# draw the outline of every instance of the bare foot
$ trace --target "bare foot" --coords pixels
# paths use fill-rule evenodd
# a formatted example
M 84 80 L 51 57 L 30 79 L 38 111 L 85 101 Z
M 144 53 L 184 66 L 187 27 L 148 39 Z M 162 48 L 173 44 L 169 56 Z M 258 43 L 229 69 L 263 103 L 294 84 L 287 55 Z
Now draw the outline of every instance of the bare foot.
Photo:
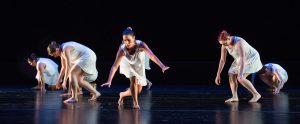
M 123 97 L 123 93 L 122 91 L 119 95 L 118 105 L 119 103 L 119 105 L 123 105 L 123 102 L 124 98 L 123 100 L 124 95 Z
M 252 96 L 254 97 L 250 100 L 248 101 L 251 102 L 257 102 L 261 97 L 261 95 L 260 94 L 256 94 Z
M 95 90 L 97 86 L 97 84 L 96 83 L 90 83 Z M 94 93 L 90 93 L 91 97 L 93 94 Z
M 226 100 L 225 103 L 230 102 L 238 102 L 240 100 L 236 97 L 232 97 L 232 98 Z
M 67 97 L 72 95 L 68 93 L 65 93 L 60 95 L 62 97 Z
M 140 109 L 140 106 L 139 105 L 135 105 L 134 104 L 133 109 Z
M 64 103 L 77 103 L 75 102 L 79 101 L 74 98 L 72 97 L 64 101 Z
M 44 93 L 46 92 L 46 88 L 45 87 L 41 87 L 43 88 L 40 88 L 40 91 Z
M 152 85 L 152 82 L 149 81 L 148 83 L 147 90 L 151 90 L 150 89 Z
M 82 90 L 78 91 L 77 95 L 82 95 L 84 93 L 81 91 Z
M 38 85 L 34 87 L 32 87 L 32 90 L 40 90 L 40 86 Z
M 91 99 L 87 100 L 90 101 L 95 101 L 101 94 L 98 92 L 92 96 Z

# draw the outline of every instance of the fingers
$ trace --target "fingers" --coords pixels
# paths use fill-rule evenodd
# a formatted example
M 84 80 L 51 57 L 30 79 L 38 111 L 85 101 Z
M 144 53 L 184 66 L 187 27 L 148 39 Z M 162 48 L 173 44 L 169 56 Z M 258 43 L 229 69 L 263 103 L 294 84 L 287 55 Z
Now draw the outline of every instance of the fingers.
M 163 73 L 171 67 L 165 66 L 167 67 L 163 68 L 162 72 L 163 70 Z
M 221 83 L 221 82 L 220 78 L 216 78 L 215 81 L 216 85 L 220 85 Z
M 101 85 L 101 87 L 106 86 L 108 86 L 110 89 L 111 84 L 109 83 L 105 83 Z

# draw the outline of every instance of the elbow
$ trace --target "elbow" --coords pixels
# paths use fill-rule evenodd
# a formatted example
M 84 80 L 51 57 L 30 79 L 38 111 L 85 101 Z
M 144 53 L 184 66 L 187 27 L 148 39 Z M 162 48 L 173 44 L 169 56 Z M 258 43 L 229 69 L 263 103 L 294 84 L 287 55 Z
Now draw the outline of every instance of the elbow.
M 221 64 L 225 64 L 226 60 L 222 59 L 220 61 Z

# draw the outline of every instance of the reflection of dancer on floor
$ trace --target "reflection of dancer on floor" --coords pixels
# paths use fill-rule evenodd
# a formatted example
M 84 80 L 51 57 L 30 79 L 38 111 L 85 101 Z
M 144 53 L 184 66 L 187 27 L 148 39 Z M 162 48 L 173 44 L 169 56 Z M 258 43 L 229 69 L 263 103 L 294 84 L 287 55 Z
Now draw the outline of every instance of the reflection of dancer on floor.
M 76 42 L 67 42 L 60 45 L 54 41 L 48 46 L 47 51 L 48 49 L 48 54 L 55 57 L 59 57 L 60 55 L 62 66 L 61 72 L 59 76 L 59 80 L 61 80 L 64 75 L 63 85 L 62 83 L 62 85 L 63 89 L 67 90 L 66 85 L 68 77 L 69 79 L 69 86 L 71 86 L 72 96 L 68 99 L 63 102 L 66 102 L 72 103 L 78 101 L 77 91 L 78 89 L 78 85 L 86 89 L 93 94 L 91 99 L 88 100 L 96 100 L 100 95 L 100 93 L 88 82 L 92 82 L 96 80 L 98 75 L 98 72 L 96 68 L 96 60 L 97 58 L 95 53 L 89 48 L 83 45 Z M 60 83 L 58 81 L 57 86 L 60 87 Z
M 259 71 L 262 67 L 262 62 L 261 64 L 259 53 L 243 39 L 241 37 L 233 36 L 229 35 L 226 31 L 222 31 L 219 35 L 218 40 L 221 45 L 221 54 L 217 75 L 215 81 L 216 85 L 220 85 L 221 81 L 220 75 L 222 71 L 226 61 L 227 51 L 234 59 L 234 61 L 231 66 L 228 73 L 229 77 L 229 81 L 233 97 L 229 99 L 224 102 L 232 102 L 239 101 L 237 93 L 238 86 L 238 82 L 243 86 L 249 90 L 253 95 L 253 98 L 248 102 L 257 102 L 261 97 L 261 95 L 257 92 L 255 88 L 250 81 L 245 78 L 250 74 Z
M 258 75 L 263 82 L 264 82 L 272 88 L 273 88 L 273 94 L 278 94 L 283 87 L 283 85 L 287 82 L 288 78 L 288 74 L 287 74 L 286 70 L 279 65 L 274 63 L 267 63 L 269 64 L 265 64 L 261 70 L 254 74 L 257 75 Z M 254 80 L 252 80 L 252 83 L 254 83 Z
M 45 84 L 48 84 L 49 89 L 54 89 L 55 85 L 57 79 L 59 74 L 58 73 L 58 65 L 53 61 L 47 58 L 40 58 L 36 56 L 37 55 L 33 53 L 28 57 L 27 61 L 31 66 L 36 67 L 37 71 L 36 78 L 38 80 L 38 84 L 35 88 L 34 86 L 33 89 L 38 89 L 45 90 Z
M 121 104 L 122 106 L 124 97 L 128 96 L 132 96 L 133 100 L 133 108 L 139 109 L 140 107 L 138 101 L 138 95 L 142 90 L 142 86 L 143 86 L 147 85 L 147 81 L 145 73 L 145 69 L 147 69 L 147 64 L 145 64 L 145 59 L 146 55 L 159 66 L 162 70 L 162 72 L 164 72 L 169 69 L 169 67 L 164 65 L 152 52 L 148 46 L 143 42 L 139 40 L 136 40 L 135 37 L 133 30 L 129 27 L 127 29 L 123 31 L 123 43 L 120 47 L 117 53 L 115 61 L 111 69 L 107 82 L 101 85 L 102 86 L 106 86 L 110 87 L 111 85 L 112 80 L 119 66 L 120 66 L 120 73 L 125 75 L 130 81 L 130 87 L 129 89 L 125 91 L 120 93 L 120 97 L 118 102 L 120 106 Z

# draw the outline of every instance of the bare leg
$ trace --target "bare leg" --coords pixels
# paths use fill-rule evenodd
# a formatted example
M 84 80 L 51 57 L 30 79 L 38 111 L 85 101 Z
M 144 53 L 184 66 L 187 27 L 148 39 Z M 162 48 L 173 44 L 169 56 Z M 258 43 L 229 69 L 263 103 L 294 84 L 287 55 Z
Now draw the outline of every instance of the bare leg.
M 138 105 L 137 98 L 136 100 L 135 93 L 136 95 L 135 91 L 136 92 L 135 88 L 136 88 L 135 84 L 136 80 L 136 77 L 132 77 L 128 79 L 130 79 L 130 90 L 132 95 L 131 95 L 133 100 L 134 108 L 139 106 L 135 106 Z
M 78 95 L 82 95 L 83 94 L 82 89 L 83 88 L 79 86 L 78 89 Z
M 132 77 L 131 79 L 130 77 L 130 83 L 131 81 L 130 86 L 130 92 L 131 90 L 134 105 L 133 106 L 134 109 L 140 109 L 140 107 L 138 101 L 138 95 L 141 91 L 142 90 L 142 86 L 138 84 L 136 77 Z
M 85 72 L 82 72 L 82 73 L 79 77 L 79 85 L 86 89 L 91 93 L 93 94 L 91 98 L 90 97 L 89 101 L 95 101 L 101 94 L 88 82 L 84 80 L 84 74 L 82 74 Z
M 69 83 L 70 86 L 71 84 L 71 90 L 72 88 L 71 92 L 72 92 L 71 98 L 68 99 L 63 102 L 65 103 L 74 103 L 78 101 L 78 95 L 77 93 L 78 89 L 77 91 L 78 85 L 78 77 L 80 74 L 80 68 L 75 65 L 71 68 L 70 74 L 71 76 Z
M 238 102 L 239 101 L 237 93 L 238 85 L 237 79 L 237 75 L 235 74 L 230 74 L 229 72 L 229 81 L 232 94 L 232 98 L 229 99 L 224 102 Z
M 132 96 L 130 89 L 125 90 L 127 91 L 121 92 L 120 91 L 119 97 L 120 95 L 118 102 L 119 105 L 123 105 L 123 103 L 124 97 L 131 96 Z
M 95 90 L 97 87 L 97 83 L 93 82 L 94 83 L 90 83 Z M 90 95 L 93 95 L 91 92 Z
M 241 84 L 253 94 L 253 98 L 250 100 L 248 101 L 251 102 L 257 102 L 261 97 L 261 96 L 257 91 L 250 81 L 247 79 L 245 78 L 250 74 L 244 74 L 244 79 L 243 80 L 239 80 L 240 84 Z

